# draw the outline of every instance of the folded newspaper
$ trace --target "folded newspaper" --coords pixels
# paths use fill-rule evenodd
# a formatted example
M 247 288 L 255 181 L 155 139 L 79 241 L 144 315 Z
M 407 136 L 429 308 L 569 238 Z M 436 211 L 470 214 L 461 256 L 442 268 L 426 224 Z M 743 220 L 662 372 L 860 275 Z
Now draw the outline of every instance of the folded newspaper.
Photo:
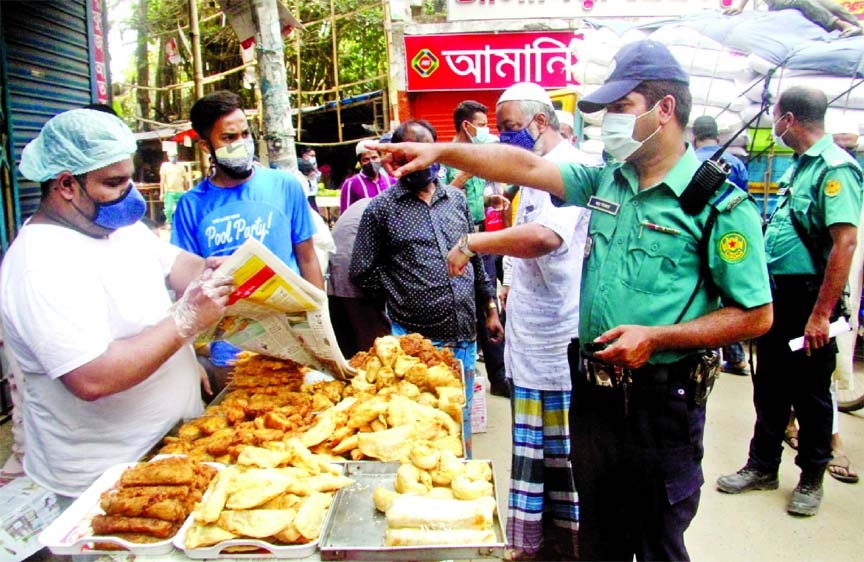
M 292 360 L 315 369 L 325 371 L 338 378 L 347 379 L 355 372 L 348 364 L 338 346 L 329 315 L 327 295 L 296 273 L 260 242 L 250 238 L 217 269 L 217 274 L 234 276 L 236 288 L 230 297 L 225 316 L 207 339 L 223 339 L 244 349 L 270 356 Z

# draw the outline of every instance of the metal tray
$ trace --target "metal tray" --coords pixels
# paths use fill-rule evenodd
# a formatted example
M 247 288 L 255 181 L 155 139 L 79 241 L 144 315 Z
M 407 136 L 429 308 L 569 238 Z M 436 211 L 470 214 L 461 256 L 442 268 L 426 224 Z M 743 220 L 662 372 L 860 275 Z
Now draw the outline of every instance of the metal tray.
M 496 510 L 493 527 L 498 542 L 488 544 L 396 547 L 383 546 L 387 526 L 385 516 L 376 510 L 372 498 L 372 491 L 377 486 L 392 487 L 399 464 L 370 461 L 354 461 L 346 463 L 345 475 L 355 480 L 354 484 L 338 491 L 331 506 L 328 520 L 325 524 L 319 542 L 321 560 L 338 560 L 383 561 L 396 560 L 417 561 L 428 560 L 433 561 L 462 559 L 503 558 L 506 548 L 506 537 L 502 522 Z M 493 485 L 497 489 L 493 466 Z

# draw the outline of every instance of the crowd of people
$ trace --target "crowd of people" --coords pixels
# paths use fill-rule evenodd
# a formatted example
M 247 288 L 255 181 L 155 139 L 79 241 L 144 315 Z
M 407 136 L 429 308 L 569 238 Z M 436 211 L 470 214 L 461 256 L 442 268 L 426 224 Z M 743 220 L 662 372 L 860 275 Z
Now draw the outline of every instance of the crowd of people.
M 604 162 L 576 149 L 573 115 L 556 109 L 547 92 L 537 84 L 518 83 L 503 91 L 494 109 L 499 136 L 490 134 L 487 106 L 467 99 L 455 108 L 453 142 L 438 142 L 436 129 L 420 118 L 400 123 L 387 142 L 362 141 L 356 145 L 358 172 L 344 181 L 328 268 L 316 254 L 315 198 L 318 170 L 313 149 L 300 154 L 298 175 L 259 166 L 249 126 L 237 95 L 223 91 L 205 95 L 191 108 L 191 122 L 212 165 L 204 180 L 175 199 L 169 244 L 140 223 L 146 204 L 132 182 L 135 139 L 123 121 L 108 113 L 79 108 L 53 117 L 23 152 L 18 170 L 43 188 L 41 204 L 16 237 L 0 267 L 0 309 L 5 342 L 23 377 L 24 470 L 68 505 L 113 463 L 136 460 L 179 420 L 202 413 L 201 387 L 218 391 L 239 349 L 219 340 L 196 350 L 191 342 L 223 315 L 234 281 L 213 275 L 218 265 L 250 236 L 263 243 L 303 278 L 328 293 L 330 313 L 341 351 L 347 356 L 370 347 L 377 335 L 419 333 L 463 361 L 469 412 L 478 355 L 481 350 L 493 393 L 510 399 L 513 432 L 506 535 L 515 560 L 689 560 L 684 534 L 697 512 L 701 493 L 706 401 L 720 366 L 731 373 L 748 374 L 742 342 L 755 340 L 754 402 L 756 422 L 746 465 L 715 484 L 725 494 L 777 488 L 782 445 L 794 407 L 800 480 L 786 506 L 790 515 L 815 516 L 822 500 L 824 475 L 835 455 L 831 381 L 837 349 L 828 327 L 838 316 L 856 245 L 862 202 L 862 167 L 824 131 L 827 97 L 816 88 L 792 87 L 780 94 L 772 113 L 775 142 L 793 149 L 796 163 L 779 182 L 778 202 L 763 234 L 761 214 L 747 191 L 746 166 L 727 154 L 730 176 L 708 184 L 700 171 L 719 149 L 717 125 L 709 116 L 690 121 L 689 77 L 665 45 L 646 39 L 623 46 L 604 85 L 577 102 L 583 113 L 603 111 Z M 176 192 L 176 171 L 166 166 L 166 194 Z M 507 217 L 508 228 L 492 227 L 489 210 Z M 467 456 L 471 454 L 471 417 L 463 421 Z M 803 349 L 793 352 L 787 342 L 803 333 Z

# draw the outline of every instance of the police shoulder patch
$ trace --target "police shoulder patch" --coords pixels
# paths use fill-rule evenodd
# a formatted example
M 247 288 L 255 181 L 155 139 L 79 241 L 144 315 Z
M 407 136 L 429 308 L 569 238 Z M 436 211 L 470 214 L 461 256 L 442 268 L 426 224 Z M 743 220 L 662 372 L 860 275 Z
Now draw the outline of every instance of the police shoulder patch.
M 717 244 L 717 251 L 720 258 L 728 263 L 737 263 L 743 260 L 748 253 L 749 247 L 748 241 L 744 235 L 738 232 L 728 232 L 720 238 Z
M 824 191 L 827 196 L 832 197 L 836 196 L 841 192 L 842 188 L 841 182 L 837 179 L 829 179 L 825 184 Z

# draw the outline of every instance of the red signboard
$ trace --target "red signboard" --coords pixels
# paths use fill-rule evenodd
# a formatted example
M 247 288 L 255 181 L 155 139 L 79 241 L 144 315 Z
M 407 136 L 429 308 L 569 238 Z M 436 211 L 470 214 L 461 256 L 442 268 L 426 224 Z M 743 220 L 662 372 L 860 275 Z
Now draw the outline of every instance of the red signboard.
M 525 81 L 537 83 L 547 88 L 559 88 L 578 83 L 574 78 L 571 71 L 577 60 L 574 51 L 575 46 L 583 37 L 571 31 L 535 32 L 424 35 L 405 37 L 408 91 L 438 91 L 490 89 L 505 89 L 515 83 Z

